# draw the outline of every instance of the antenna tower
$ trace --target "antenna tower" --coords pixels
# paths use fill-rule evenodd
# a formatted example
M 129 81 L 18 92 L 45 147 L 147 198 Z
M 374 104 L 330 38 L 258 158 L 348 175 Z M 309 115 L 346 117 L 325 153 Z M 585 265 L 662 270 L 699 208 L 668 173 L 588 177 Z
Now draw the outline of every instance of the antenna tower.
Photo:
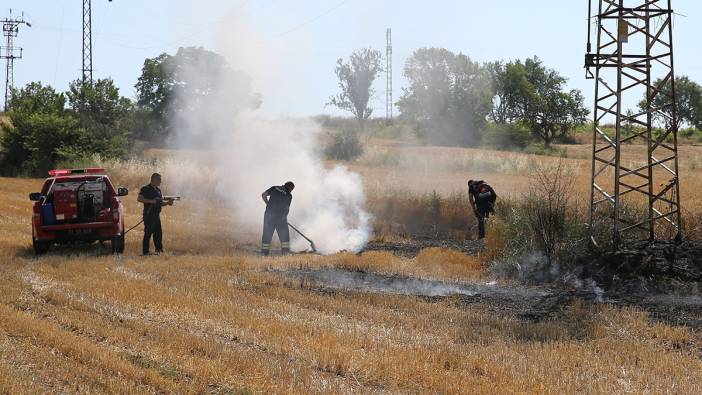
M 593 130 L 590 219 L 591 238 L 595 245 L 609 245 L 615 249 L 625 243 L 640 241 L 679 241 L 681 236 L 681 208 L 680 203 L 677 140 L 678 127 L 673 58 L 673 12 L 670 0 L 595 0 L 598 5 L 597 14 L 592 19 L 592 1 L 588 0 L 589 5 L 588 32 L 594 23 L 597 27 L 595 48 L 592 54 L 589 33 L 585 63 L 587 78 L 595 79 L 595 94 Z

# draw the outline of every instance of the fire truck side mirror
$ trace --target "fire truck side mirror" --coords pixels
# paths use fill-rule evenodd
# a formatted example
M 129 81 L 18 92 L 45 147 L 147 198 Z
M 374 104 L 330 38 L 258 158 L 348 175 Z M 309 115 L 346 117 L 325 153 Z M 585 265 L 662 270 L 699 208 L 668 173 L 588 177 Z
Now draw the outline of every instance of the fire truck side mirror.
M 128 189 L 124 187 L 119 187 L 117 191 L 118 196 L 127 196 L 128 194 Z
M 41 193 L 37 192 L 35 192 L 29 194 L 29 199 L 32 201 L 40 201 L 42 196 Z

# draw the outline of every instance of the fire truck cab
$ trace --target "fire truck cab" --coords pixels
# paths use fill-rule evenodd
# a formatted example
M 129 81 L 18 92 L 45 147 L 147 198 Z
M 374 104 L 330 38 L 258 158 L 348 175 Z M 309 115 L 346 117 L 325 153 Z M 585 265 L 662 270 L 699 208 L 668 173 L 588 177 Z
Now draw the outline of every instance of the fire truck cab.
M 111 241 L 111 253 L 123 253 L 125 245 L 124 219 L 125 209 L 119 197 L 128 195 L 127 188 L 115 188 L 104 169 L 98 168 L 74 169 L 51 170 L 40 192 L 30 194 L 29 199 L 34 202 L 32 224 L 32 237 L 34 252 L 38 255 L 46 253 L 52 244 L 87 243 L 98 241 Z

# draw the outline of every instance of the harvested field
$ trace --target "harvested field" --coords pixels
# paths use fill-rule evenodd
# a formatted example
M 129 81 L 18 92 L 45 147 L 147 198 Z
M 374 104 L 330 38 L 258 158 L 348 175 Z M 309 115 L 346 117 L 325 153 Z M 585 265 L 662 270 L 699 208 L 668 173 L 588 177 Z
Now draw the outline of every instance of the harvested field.
M 2 287 L 0 345 L 3 390 L 35 392 L 208 392 L 429 392 L 493 392 L 497 386 L 505 392 L 561 392 L 576 388 L 597 392 L 664 392 L 673 387 L 684 393 L 697 393 L 702 386 L 699 334 L 692 329 L 649 321 L 646 313 L 635 309 L 596 304 L 575 297 L 563 298 L 544 289 L 527 289 L 496 304 L 487 292 L 441 297 L 383 294 L 360 289 L 328 292 L 313 281 L 280 275 L 274 271 L 328 265 L 329 259 L 311 256 L 264 260 L 245 256 L 186 256 L 143 259 L 81 256 L 48 257 L 39 262 L 21 257 L 3 264 L 0 280 Z M 374 258 L 389 261 L 405 259 L 378 255 Z
M 473 240 L 472 233 L 453 230 L 470 222 L 435 222 L 423 233 L 424 223 L 407 225 L 417 212 L 400 205 L 379 214 L 375 228 L 380 231 L 361 254 L 343 253 L 326 256 L 303 254 L 263 259 L 255 256 L 258 235 L 238 228 L 230 219 L 217 214 L 219 201 L 185 199 L 182 205 L 163 210 L 166 256 L 137 257 L 141 227 L 127 235 L 127 253 L 120 257 L 109 256 L 100 245 L 56 247 L 38 260 L 31 252 L 28 193 L 36 190 L 39 180 L 2 178 L 0 184 L 4 198 L 0 216 L 0 392 L 19 393 L 203 392 L 220 393 L 259 392 L 284 393 L 392 393 L 420 392 L 465 393 L 671 392 L 695 394 L 702 392 L 701 302 L 691 289 L 684 295 L 608 290 L 604 294 L 565 285 L 528 286 L 493 277 L 486 268 L 494 246 Z M 462 215 L 463 203 L 425 181 L 413 185 L 419 195 L 437 189 L 445 218 Z M 134 190 L 151 168 L 129 169 L 112 177 Z M 478 173 L 508 184 L 518 193 L 529 170 L 517 168 L 503 180 L 492 172 Z M 461 189 L 465 178 L 477 174 L 467 168 L 445 174 L 445 185 Z M 380 208 L 390 189 L 369 188 L 370 207 Z M 383 172 L 355 163 L 371 186 Z M 128 225 L 139 221 L 139 206 L 127 197 Z M 397 176 L 408 180 L 414 170 L 396 166 Z M 587 161 L 568 159 L 581 166 L 577 177 L 583 177 Z M 210 210 L 197 209 L 204 202 Z

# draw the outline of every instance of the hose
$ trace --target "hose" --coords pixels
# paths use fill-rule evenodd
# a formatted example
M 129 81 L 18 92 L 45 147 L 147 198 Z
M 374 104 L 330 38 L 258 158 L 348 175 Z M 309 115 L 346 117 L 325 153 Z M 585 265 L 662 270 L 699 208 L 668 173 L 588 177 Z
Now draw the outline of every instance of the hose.
M 132 230 L 143 223 L 144 221 L 144 219 L 143 219 L 140 221 L 135 225 L 124 232 L 125 235 L 130 231 Z

